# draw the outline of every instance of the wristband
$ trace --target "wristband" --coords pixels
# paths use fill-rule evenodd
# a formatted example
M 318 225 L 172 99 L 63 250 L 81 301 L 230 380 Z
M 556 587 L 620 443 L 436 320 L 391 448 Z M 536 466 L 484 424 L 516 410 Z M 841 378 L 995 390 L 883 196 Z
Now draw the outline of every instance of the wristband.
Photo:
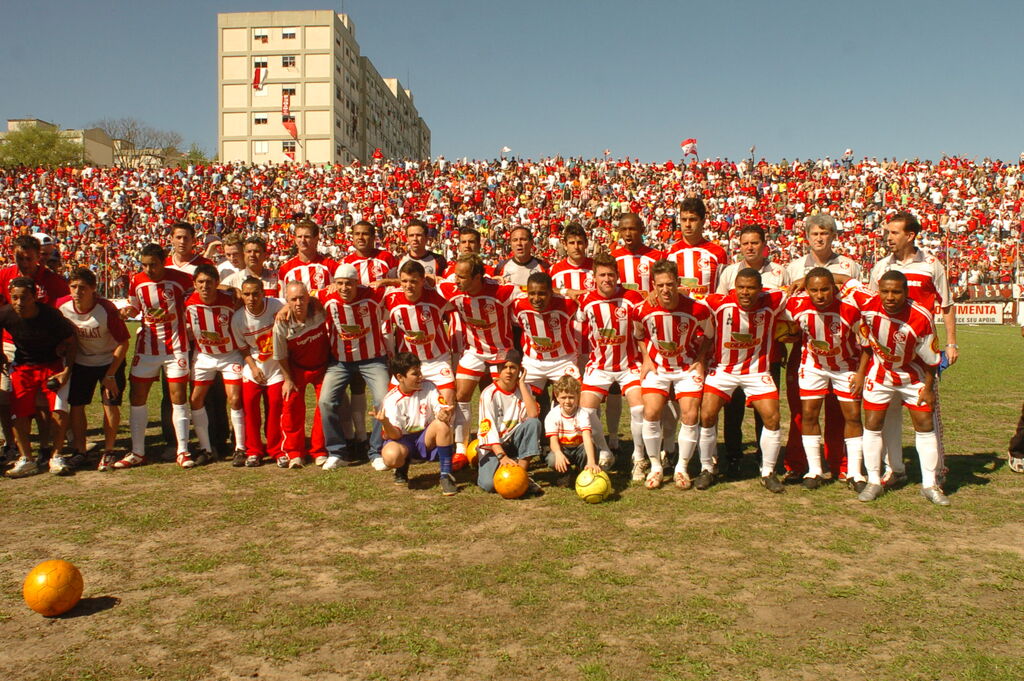
M 958 345 L 956 344 L 948 344 L 944 347 L 958 349 Z

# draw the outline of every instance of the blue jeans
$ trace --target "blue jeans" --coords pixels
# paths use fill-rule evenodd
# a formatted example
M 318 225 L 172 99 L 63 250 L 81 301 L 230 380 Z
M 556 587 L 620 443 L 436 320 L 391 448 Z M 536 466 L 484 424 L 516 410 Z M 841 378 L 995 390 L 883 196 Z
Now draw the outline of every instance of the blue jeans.
M 512 431 L 502 442 L 502 447 L 509 458 L 520 460 L 539 455 L 540 451 L 540 439 L 543 433 L 543 428 L 539 418 L 528 418 L 516 427 Z M 478 486 L 487 492 L 494 492 L 494 476 L 500 465 L 501 459 L 488 448 L 482 448 L 479 455 L 478 470 Z
M 343 457 L 347 455 L 348 444 L 344 436 L 341 425 L 342 421 L 338 406 L 343 393 L 357 372 L 361 375 L 369 389 L 375 410 L 379 410 L 387 391 L 390 377 L 384 357 L 351 362 L 336 361 L 329 365 L 326 371 L 318 402 L 328 456 Z M 382 432 L 380 422 L 375 420 L 369 439 L 369 456 L 371 460 L 380 457 L 382 445 Z

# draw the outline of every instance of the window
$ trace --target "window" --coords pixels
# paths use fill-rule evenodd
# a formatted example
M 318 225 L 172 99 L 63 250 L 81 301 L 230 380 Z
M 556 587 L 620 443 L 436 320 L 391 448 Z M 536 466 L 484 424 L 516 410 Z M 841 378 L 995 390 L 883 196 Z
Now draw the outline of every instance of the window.
M 296 28 L 282 28 L 282 39 L 287 40 L 291 40 L 296 39 Z
M 255 42 L 264 43 L 264 44 L 268 43 L 269 39 L 269 34 L 267 29 L 254 29 L 253 38 Z
M 269 87 L 264 87 L 261 89 L 252 91 L 254 97 L 264 97 L 268 95 L 269 91 Z
M 342 100 L 342 92 L 340 88 L 336 86 L 336 99 L 340 101 Z
M 268 61 L 267 57 L 254 57 L 254 68 L 268 68 Z
M 269 153 L 269 142 L 265 141 L 255 141 L 253 144 L 254 155 L 264 155 Z
M 295 116 L 289 115 L 282 115 L 282 123 L 293 122 L 295 122 Z
M 268 117 L 267 114 L 254 114 L 254 125 L 266 125 L 268 121 Z
M 294 153 L 296 149 L 296 142 L 291 140 L 287 141 L 282 141 L 282 152 L 289 152 Z
M 341 127 L 341 120 L 340 118 L 336 118 L 336 128 L 340 129 Z
M 296 96 L 296 88 L 293 86 L 282 86 L 282 94 L 285 95 Z
M 281 60 L 283 68 L 294 68 L 296 65 L 296 57 L 292 55 L 282 56 Z

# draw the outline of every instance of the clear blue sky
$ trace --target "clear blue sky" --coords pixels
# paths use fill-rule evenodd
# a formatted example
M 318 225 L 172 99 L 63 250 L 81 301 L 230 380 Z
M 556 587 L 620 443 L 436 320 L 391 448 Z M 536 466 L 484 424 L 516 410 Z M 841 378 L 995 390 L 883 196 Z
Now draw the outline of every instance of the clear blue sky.
M 72 128 L 103 117 L 135 117 L 159 128 L 174 129 L 211 152 L 216 148 L 216 12 L 280 9 L 343 9 L 354 18 L 359 46 L 385 77 L 397 76 L 412 89 L 418 109 L 432 130 L 432 152 L 450 157 L 492 158 L 504 144 L 524 158 L 552 154 L 596 156 L 604 149 L 654 162 L 679 157 L 679 141 L 696 136 L 701 156 L 743 157 L 752 143 L 767 158 L 839 155 L 848 146 L 858 155 L 938 158 L 942 152 L 1015 160 L 1024 149 L 1023 2 L 1019 0 L 956 2 L 869 0 L 858 3 L 819 1 L 613 2 L 604 0 L 492 2 L 488 1 L 356 0 L 333 3 L 314 0 L 42 1 L 0 6 L 0 118 L 39 117 Z

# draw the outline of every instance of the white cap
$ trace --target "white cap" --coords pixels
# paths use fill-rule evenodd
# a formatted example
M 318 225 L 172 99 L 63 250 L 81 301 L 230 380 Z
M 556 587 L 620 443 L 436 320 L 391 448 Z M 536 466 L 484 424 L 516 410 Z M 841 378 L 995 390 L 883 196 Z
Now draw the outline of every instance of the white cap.
M 358 279 L 358 274 L 355 267 L 350 264 L 344 263 L 339 265 L 334 274 L 334 279 Z
M 35 238 L 40 242 L 41 246 L 53 245 L 55 242 L 53 238 L 47 234 L 39 232 L 30 235 Z

